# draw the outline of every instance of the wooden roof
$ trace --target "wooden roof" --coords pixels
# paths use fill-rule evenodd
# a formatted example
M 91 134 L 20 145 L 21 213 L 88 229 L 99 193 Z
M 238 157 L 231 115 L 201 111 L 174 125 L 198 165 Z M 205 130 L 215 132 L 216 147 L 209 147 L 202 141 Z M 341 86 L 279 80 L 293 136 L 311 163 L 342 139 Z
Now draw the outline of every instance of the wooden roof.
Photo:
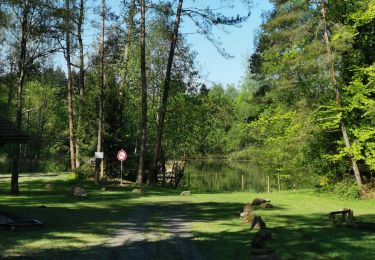
M 8 120 L 0 116 L 0 144 L 11 143 L 22 143 L 26 142 L 29 138 L 29 136 L 19 129 L 12 123 Z

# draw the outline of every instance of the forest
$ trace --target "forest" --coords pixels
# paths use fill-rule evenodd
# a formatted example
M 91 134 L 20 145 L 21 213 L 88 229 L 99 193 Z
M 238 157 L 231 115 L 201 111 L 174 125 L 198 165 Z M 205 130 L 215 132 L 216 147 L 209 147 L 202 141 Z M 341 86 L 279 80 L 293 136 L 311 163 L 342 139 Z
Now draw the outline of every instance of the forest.
M 196 53 L 180 29 L 180 23 L 190 19 L 196 32 L 203 35 L 224 56 L 230 56 L 214 33 L 214 27 L 231 28 L 251 18 L 251 1 L 223 1 L 229 7 L 234 4 L 243 6 L 244 12 L 233 16 L 221 9 L 215 9 L 214 1 L 204 8 L 187 6 L 183 0 L 172 1 L 121 0 L 117 7 L 121 15 L 116 14 L 105 1 L 71 0 L 0 0 L 0 116 L 8 119 L 31 137 L 26 144 L 0 146 L 0 171 L 12 173 L 11 192 L 15 194 L 19 192 L 18 180 L 19 172 L 64 171 L 93 176 L 97 184 L 104 178 L 118 178 L 121 171 L 115 154 L 122 148 L 128 153 L 125 169 L 128 177 L 139 184 L 155 185 L 158 168 L 166 159 L 220 158 L 252 161 L 273 178 L 279 177 L 297 179 L 312 178 L 317 187 L 358 195 L 361 190 L 374 188 L 373 175 L 375 164 L 375 1 L 325 0 L 272 0 L 273 9 L 262 16 L 263 22 L 257 33 L 254 52 L 248 54 L 246 72 L 238 85 L 224 85 L 219 82 L 210 85 L 202 83 L 200 66 L 196 61 Z M 86 31 L 97 31 L 94 42 L 84 36 Z M 104 152 L 104 159 L 94 158 L 95 152 Z

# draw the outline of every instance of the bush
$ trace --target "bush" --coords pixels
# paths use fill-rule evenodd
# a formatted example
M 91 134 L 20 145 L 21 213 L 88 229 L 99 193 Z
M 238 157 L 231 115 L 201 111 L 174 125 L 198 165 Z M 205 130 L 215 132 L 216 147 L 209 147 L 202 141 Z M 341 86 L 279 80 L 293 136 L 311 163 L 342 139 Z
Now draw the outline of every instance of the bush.
M 361 191 L 358 187 L 354 180 L 351 178 L 347 177 L 338 182 L 332 183 L 329 181 L 325 182 L 326 180 L 327 179 L 323 178 L 319 181 L 319 183 L 316 187 L 315 192 L 318 193 L 331 193 L 335 195 L 340 198 L 351 199 L 360 199 L 361 197 Z M 326 185 L 321 185 L 321 184 L 325 184 Z
M 334 183 L 334 187 L 333 192 L 340 197 L 343 197 L 349 199 L 360 199 L 361 197 L 361 192 L 357 185 L 352 179 L 347 178 L 335 184 Z

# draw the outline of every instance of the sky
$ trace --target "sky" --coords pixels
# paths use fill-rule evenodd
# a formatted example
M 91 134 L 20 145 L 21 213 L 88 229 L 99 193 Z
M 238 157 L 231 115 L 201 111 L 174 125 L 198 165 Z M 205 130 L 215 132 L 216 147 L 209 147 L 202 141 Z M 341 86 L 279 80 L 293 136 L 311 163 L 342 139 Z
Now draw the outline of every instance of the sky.
M 267 0 L 253 0 L 253 4 L 250 10 L 251 14 L 248 20 L 239 27 L 226 27 L 225 31 L 217 29 L 214 30 L 215 37 L 222 42 L 222 47 L 234 58 L 228 59 L 221 56 L 212 43 L 196 32 L 196 28 L 189 18 L 183 16 L 180 31 L 185 36 L 192 49 L 197 52 L 197 60 L 200 72 L 202 77 L 200 81 L 209 86 L 215 83 L 220 83 L 224 86 L 231 84 L 238 85 L 241 81 L 245 73 L 247 66 L 247 59 L 254 50 L 254 40 L 262 20 L 261 16 L 263 12 L 268 11 L 272 9 L 272 4 Z M 226 15 L 233 16 L 238 14 L 243 15 L 247 14 L 249 10 L 242 4 L 245 0 L 184 0 L 184 8 L 193 7 L 191 6 L 203 8 L 209 6 Z M 86 41 L 91 42 L 99 37 L 99 30 L 95 30 L 89 29 L 84 32 Z M 122 1 L 115 0 L 106 0 L 106 4 L 115 12 L 121 10 L 118 4 Z M 92 11 L 94 6 L 100 5 L 99 1 L 89 1 L 88 6 Z M 233 9 L 224 8 L 223 2 L 235 3 Z M 91 13 L 88 18 L 90 20 L 94 19 L 97 21 L 101 20 L 98 16 Z M 90 48 L 90 44 L 87 44 L 87 48 Z
M 193 50 L 198 52 L 197 60 L 201 68 L 202 68 L 203 82 L 210 86 L 213 83 L 220 83 L 224 86 L 231 84 L 238 85 L 245 73 L 247 66 L 247 60 L 249 56 L 254 50 L 254 40 L 258 29 L 262 21 L 261 14 L 272 9 L 272 4 L 267 0 L 253 0 L 253 6 L 250 10 L 251 14 L 248 20 L 239 28 L 227 27 L 228 34 L 219 30 L 215 30 L 216 37 L 220 38 L 222 45 L 234 58 L 230 59 L 223 58 L 212 44 L 202 36 L 198 34 L 188 34 L 187 37 L 188 42 L 192 45 Z M 247 12 L 242 5 L 236 5 L 233 10 L 229 10 L 230 13 L 237 14 L 235 13 L 243 14 Z M 186 21 L 181 29 L 182 33 L 189 31 L 190 23 Z M 202 1 L 207 5 L 212 2 L 212 4 L 220 1 L 214 0 Z M 191 1 L 186 1 L 186 7 Z

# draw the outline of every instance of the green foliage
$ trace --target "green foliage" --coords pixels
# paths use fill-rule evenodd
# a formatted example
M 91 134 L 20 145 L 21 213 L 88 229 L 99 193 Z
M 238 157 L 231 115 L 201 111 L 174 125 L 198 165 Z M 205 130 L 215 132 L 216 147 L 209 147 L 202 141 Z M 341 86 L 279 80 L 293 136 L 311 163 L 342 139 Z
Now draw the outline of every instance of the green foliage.
M 330 46 L 332 51 L 333 65 L 327 53 L 324 36 L 320 2 L 301 0 L 272 1 L 274 9 L 266 14 L 258 34 L 255 51 L 249 59 L 249 68 L 240 86 L 223 86 L 219 83 L 208 86 L 200 84 L 200 74 L 195 62 L 196 53 L 192 51 L 184 35 L 179 35 L 172 71 L 170 95 L 167 108 L 162 148 L 166 159 L 185 157 L 228 157 L 234 159 L 251 160 L 263 168 L 273 181 L 279 176 L 291 187 L 296 180 L 315 178 L 315 183 L 319 182 L 318 176 L 329 179 L 327 187 L 343 178 L 350 171 L 352 155 L 357 160 L 364 177 L 368 180 L 375 169 L 375 102 L 374 67 L 375 57 L 374 0 L 356 1 L 326 1 Z M 113 22 L 106 38 L 104 114 L 104 147 L 107 176 L 118 177 L 120 171 L 115 152 L 122 148 L 129 152 L 125 166 L 125 174 L 134 175 L 138 160 L 140 104 L 140 56 L 138 24 L 134 24 L 134 32 L 129 39 L 121 23 Z M 31 135 L 31 139 L 24 148 L 23 157 L 31 158 L 36 168 L 65 170 L 69 156 L 69 136 L 66 100 L 66 77 L 64 71 L 54 68 L 47 60 L 37 59 L 29 62 L 24 98 L 23 129 Z M 150 161 L 153 139 L 155 135 L 158 109 L 163 88 L 173 19 L 173 3 L 168 2 L 155 4 L 147 19 L 146 55 L 147 63 L 148 123 L 147 155 L 146 162 Z M 81 139 L 80 154 L 82 168 L 77 171 L 85 172 L 96 149 L 97 128 L 99 67 L 98 46 L 93 45 L 93 50 L 87 55 L 83 109 L 80 114 L 82 131 L 74 133 Z M 6 8 L 0 7 L 0 41 L 4 39 L 11 51 L 4 48 L 0 62 L 2 69 L 0 73 L 0 115 L 15 119 L 17 72 L 11 64 L 19 55 L 19 50 L 4 37 L 16 20 L 15 11 L 19 13 L 21 9 L 20 1 L 5 1 Z M 245 20 L 248 15 L 229 18 L 209 7 L 200 9 L 197 5 L 197 9 L 184 9 L 185 14 L 194 20 L 199 29 L 225 56 L 225 52 L 212 34 L 213 25 L 233 25 Z M 48 29 L 48 35 L 40 37 L 42 30 L 37 19 L 34 34 L 38 39 L 32 39 L 28 45 L 47 50 L 58 36 Z M 49 19 L 53 29 L 64 31 L 60 23 L 64 13 L 56 4 L 56 13 L 59 19 Z M 346 126 L 351 144 L 350 148 L 345 147 L 340 129 L 342 121 Z M 74 97 L 78 96 L 78 71 L 73 67 Z M 124 67 L 124 42 L 129 40 L 129 59 Z M 74 98 L 75 122 L 77 126 L 79 98 Z M 48 3 L 48 12 L 55 4 L 44 0 L 31 3 L 38 7 L 42 3 Z M 337 103 L 335 93 L 336 86 L 341 96 Z M 41 12 L 41 18 L 49 14 Z M 334 74 L 337 83 L 331 81 Z M 2 151 L 10 152 L 6 146 Z M 24 164 L 33 165 L 25 160 Z M 47 20 L 40 25 L 47 25 Z
M 349 115 L 353 117 L 357 114 L 360 114 L 360 121 L 353 124 L 351 131 L 355 138 L 352 145 L 352 152 L 356 159 L 364 161 L 367 166 L 373 171 L 375 168 L 375 132 L 374 128 L 375 118 L 374 113 L 375 101 L 373 97 L 375 93 L 375 67 L 373 64 L 372 66 L 358 70 L 356 72 L 353 80 L 346 90 L 347 99 L 346 106 Z
M 269 174 L 276 171 L 297 176 L 298 168 L 310 176 L 317 175 L 328 178 L 333 183 L 339 181 L 349 172 L 351 165 L 349 158 L 353 155 L 359 164 L 363 175 L 369 178 L 374 162 L 374 87 L 373 65 L 375 58 L 373 54 L 374 45 L 374 17 L 372 11 L 374 0 L 360 1 L 328 1 L 326 8 L 328 20 L 330 47 L 333 59 L 333 65 L 328 57 L 323 32 L 322 15 L 320 11 L 320 3 L 312 4 L 307 1 L 274 1 L 275 9 L 267 15 L 258 37 L 256 52 L 250 58 L 251 77 L 257 87 L 256 91 L 250 94 L 259 109 L 257 115 L 251 119 L 250 130 L 247 135 L 253 148 L 237 154 L 241 157 L 249 151 L 254 150 L 259 164 L 265 165 Z M 341 122 L 345 122 L 352 148 L 345 147 L 341 132 Z M 332 65 L 337 83 L 332 82 Z M 342 97 L 335 96 L 335 84 Z M 324 185 L 329 189 L 330 185 Z
M 354 183 L 352 179 L 347 178 L 337 183 L 334 186 L 333 192 L 339 197 L 341 198 L 354 199 L 360 199 L 361 197 L 361 193 L 356 183 Z

